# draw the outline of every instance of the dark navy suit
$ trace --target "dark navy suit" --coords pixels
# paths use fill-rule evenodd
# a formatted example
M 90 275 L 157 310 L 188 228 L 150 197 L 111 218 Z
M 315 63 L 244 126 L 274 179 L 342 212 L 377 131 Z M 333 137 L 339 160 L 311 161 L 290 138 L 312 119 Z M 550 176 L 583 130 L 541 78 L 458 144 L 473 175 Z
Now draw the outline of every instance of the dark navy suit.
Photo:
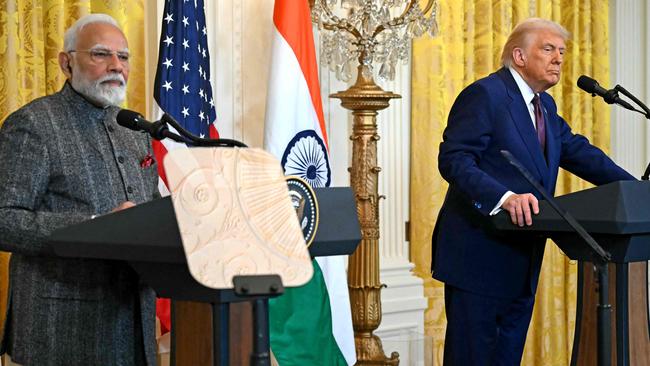
M 544 152 L 540 146 L 530 114 L 515 80 L 508 69 L 503 68 L 488 76 L 475 82 L 462 91 L 453 105 L 440 147 L 439 170 L 450 185 L 433 234 L 433 277 L 444 282 L 446 287 L 505 304 L 504 312 L 508 313 L 508 303 L 522 301 L 532 310 L 532 300 L 536 289 L 544 251 L 545 239 L 533 236 L 500 234 L 490 227 L 488 220 L 489 214 L 508 190 L 518 194 L 533 193 L 540 200 L 541 196 L 502 156 L 499 150 L 508 150 L 525 166 L 550 194 L 554 193 L 559 166 L 596 185 L 635 178 L 614 163 L 599 149 L 591 145 L 585 137 L 571 133 L 570 127 L 557 113 L 557 107 L 552 97 L 545 92 L 540 95 L 544 112 L 546 128 L 546 148 Z M 525 314 L 522 318 L 526 326 L 519 326 L 510 336 L 524 340 L 530 316 Z M 493 364 L 510 364 L 498 360 L 498 353 L 487 355 L 488 359 L 465 359 L 472 364 L 487 362 Z M 479 315 L 485 312 L 480 303 L 471 302 Z M 451 316 L 467 316 L 461 312 L 452 311 Z

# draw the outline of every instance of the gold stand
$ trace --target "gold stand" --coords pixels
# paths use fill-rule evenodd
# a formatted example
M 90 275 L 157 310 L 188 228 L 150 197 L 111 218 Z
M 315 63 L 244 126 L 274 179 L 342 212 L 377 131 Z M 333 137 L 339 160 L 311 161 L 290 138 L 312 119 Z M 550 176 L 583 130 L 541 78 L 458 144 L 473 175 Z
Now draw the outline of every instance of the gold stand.
M 357 207 L 362 233 L 361 243 L 349 259 L 348 278 L 357 360 L 356 365 L 399 365 L 399 354 L 394 351 L 388 359 L 384 353 L 380 338 L 372 333 L 380 325 L 382 316 L 381 303 L 381 286 L 379 275 L 379 247 L 378 175 L 381 169 L 377 164 L 377 142 L 380 138 L 377 132 L 376 118 L 378 111 L 388 107 L 390 99 L 402 97 L 400 95 L 382 90 L 371 78 L 363 75 L 372 75 L 365 65 L 359 65 L 356 84 L 345 91 L 330 95 L 330 97 L 341 99 L 341 105 L 345 108 L 351 110 L 354 117 L 352 134 L 353 148 L 352 165 L 349 170 L 352 187 L 355 193 Z

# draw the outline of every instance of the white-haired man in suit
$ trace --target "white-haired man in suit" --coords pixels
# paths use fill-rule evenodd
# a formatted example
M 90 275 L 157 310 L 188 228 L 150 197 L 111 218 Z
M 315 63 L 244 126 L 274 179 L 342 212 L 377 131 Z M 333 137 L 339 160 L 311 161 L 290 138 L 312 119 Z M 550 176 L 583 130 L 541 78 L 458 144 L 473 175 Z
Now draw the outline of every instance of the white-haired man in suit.
M 120 127 L 116 124 L 115 117 L 124 98 L 129 72 L 129 52 L 126 38 L 114 19 L 104 14 L 91 14 L 78 20 L 65 34 L 64 47 L 57 60 L 68 80 L 59 92 L 33 101 L 10 115 L 0 130 L 0 221 L 0 250 L 12 252 L 10 267 L 10 286 L 7 316 L 0 348 L 0 354 L 7 353 L 14 363 L 22 365 L 155 365 L 155 294 L 152 289 L 140 283 L 136 274 L 125 262 L 59 258 L 54 255 L 45 240 L 53 230 L 90 219 L 95 216 L 130 207 L 157 197 L 157 174 L 155 165 L 140 163 L 151 156 L 150 142 L 146 136 Z

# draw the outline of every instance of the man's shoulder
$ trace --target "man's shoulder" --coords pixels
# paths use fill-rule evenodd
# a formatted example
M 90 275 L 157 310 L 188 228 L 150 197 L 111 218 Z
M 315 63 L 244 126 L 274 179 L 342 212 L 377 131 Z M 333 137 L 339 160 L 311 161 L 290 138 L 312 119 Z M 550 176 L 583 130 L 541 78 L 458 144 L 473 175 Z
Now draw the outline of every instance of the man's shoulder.
M 464 98 L 476 99 L 477 98 L 487 102 L 491 100 L 499 99 L 507 94 L 507 87 L 503 75 L 500 75 L 500 70 L 495 72 L 473 82 L 463 89 L 459 97 Z
M 3 124 L 8 124 L 15 123 L 12 121 L 18 121 L 21 123 L 25 123 L 29 121 L 41 122 L 46 117 L 59 113 L 65 113 L 66 107 L 60 92 L 55 92 L 57 93 L 39 97 L 31 101 L 9 114 Z
M 44 110 L 51 110 L 52 106 L 60 104 L 63 100 L 62 96 L 60 91 L 52 94 L 47 95 L 38 97 L 32 100 L 16 110 L 12 113 L 26 113 L 28 114 L 33 113 L 37 113 Z
M 63 98 L 60 91 L 51 94 L 39 97 L 31 101 L 20 108 L 15 112 L 21 111 L 30 113 L 35 113 L 44 110 L 51 110 L 53 106 L 61 105 L 63 101 Z
M 506 88 L 506 73 L 509 72 L 505 69 L 501 69 L 477 80 L 474 83 L 472 83 L 487 89 L 492 92 L 496 92 L 501 91 L 505 92 Z

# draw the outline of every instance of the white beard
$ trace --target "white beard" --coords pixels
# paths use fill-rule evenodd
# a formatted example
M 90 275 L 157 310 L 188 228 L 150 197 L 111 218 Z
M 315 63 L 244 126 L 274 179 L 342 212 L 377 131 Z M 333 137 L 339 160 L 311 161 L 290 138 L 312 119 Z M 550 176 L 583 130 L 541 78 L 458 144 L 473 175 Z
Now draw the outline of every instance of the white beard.
M 102 106 L 118 106 L 125 100 L 126 94 L 126 83 L 122 75 L 118 73 L 113 73 L 102 77 L 94 81 L 88 80 L 85 76 L 78 72 L 73 72 L 71 80 L 71 85 L 76 91 L 92 101 Z M 118 81 L 121 83 L 118 87 L 107 84 L 101 84 L 106 81 Z

